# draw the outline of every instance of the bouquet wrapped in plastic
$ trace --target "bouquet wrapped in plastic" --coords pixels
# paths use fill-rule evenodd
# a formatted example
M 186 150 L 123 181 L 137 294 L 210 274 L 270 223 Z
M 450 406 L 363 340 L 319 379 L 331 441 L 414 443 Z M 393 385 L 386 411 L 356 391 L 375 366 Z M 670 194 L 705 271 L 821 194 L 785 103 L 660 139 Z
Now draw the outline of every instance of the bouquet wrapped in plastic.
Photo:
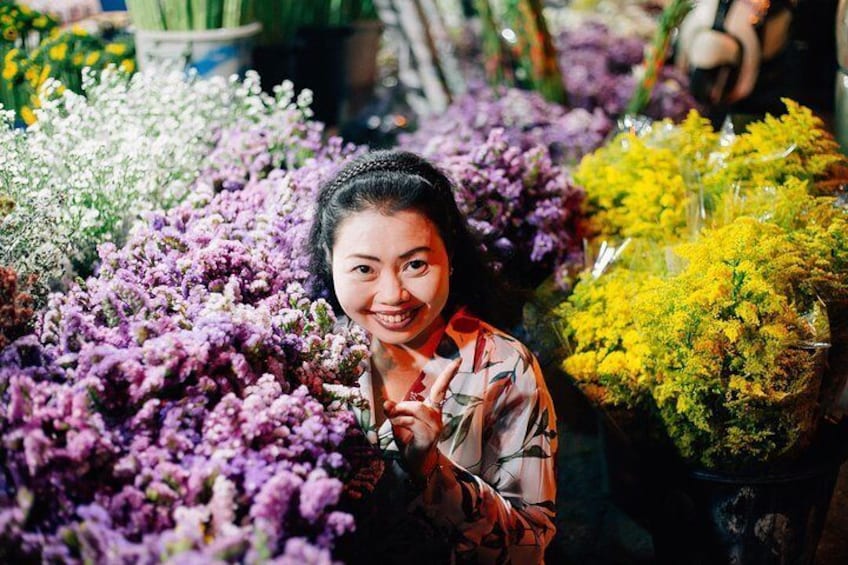
M 846 251 L 844 236 L 848 212 L 837 192 L 844 162 L 833 141 L 809 110 L 787 100 L 787 114 L 752 124 L 745 133 L 713 132 L 708 122 L 694 114 L 677 127 L 665 121 L 617 136 L 609 145 L 583 160 L 574 177 L 585 186 L 595 240 L 621 242 L 615 250 L 604 243 L 592 268 L 582 276 L 571 296 L 554 311 L 567 352 L 562 366 L 589 398 L 605 409 L 634 409 L 656 424 L 686 461 L 710 468 L 737 468 L 791 461 L 809 444 L 827 411 L 834 417 L 841 411 L 836 400 L 846 378 L 831 352 L 830 370 L 824 370 L 829 349 L 845 337 L 831 334 L 827 312 L 845 301 Z

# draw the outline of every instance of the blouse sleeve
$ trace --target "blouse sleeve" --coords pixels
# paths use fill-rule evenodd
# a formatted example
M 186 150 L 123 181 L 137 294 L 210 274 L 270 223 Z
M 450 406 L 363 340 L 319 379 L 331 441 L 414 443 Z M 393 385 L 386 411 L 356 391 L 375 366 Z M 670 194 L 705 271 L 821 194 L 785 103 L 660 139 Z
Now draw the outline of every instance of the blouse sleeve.
M 483 441 L 481 463 L 472 472 L 458 465 L 441 451 L 437 466 L 429 478 L 420 500 L 422 510 L 450 539 L 460 560 L 497 563 L 542 563 L 545 549 L 555 533 L 555 496 L 556 492 L 555 459 L 557 443 L 554 409 L 536 360 L 527 353 L 510 373 L 500 373 L 492 378 L 487 388 L 483 419 Z

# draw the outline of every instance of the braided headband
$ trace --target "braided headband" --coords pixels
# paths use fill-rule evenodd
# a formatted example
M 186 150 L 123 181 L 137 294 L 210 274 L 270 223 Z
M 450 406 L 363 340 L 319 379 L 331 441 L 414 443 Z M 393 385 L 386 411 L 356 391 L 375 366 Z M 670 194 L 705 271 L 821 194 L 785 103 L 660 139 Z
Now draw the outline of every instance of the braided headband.
M 326 187 L 322 193 L 322 201 L 328 200 L 337 190 L 357 177 L 367 173 L 380 172 L 388 172 L 405 173 L 419 177 L 423 181 L 438 191 L 450 193 L 450 187 L 439 187 L 439 182 L 434 182 L 425 175 L 429 173 L 439 173 L 436 169 L 427 161 L 412 153 L 404 152 L 379 152 L 366 155 L 357 159 L 346 165 Z

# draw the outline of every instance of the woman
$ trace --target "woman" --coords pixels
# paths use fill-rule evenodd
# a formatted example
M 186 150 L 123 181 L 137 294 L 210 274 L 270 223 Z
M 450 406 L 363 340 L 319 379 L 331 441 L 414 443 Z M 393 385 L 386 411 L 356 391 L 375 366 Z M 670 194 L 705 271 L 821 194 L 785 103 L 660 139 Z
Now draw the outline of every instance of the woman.
M 363 403 L 352 407 L 372 442 L 379 445 L 387 465 L 372 499 L 376 516 L 358 520 L 359 536 L 348 559 L 361 562 L 434 563 L 454 561 L 540 563 L 554 532 L 556 425 L 552 403 L 535 359 L 520 342 L 479 319 L 497 313 L 493 279 L 456 205 L 449 180 L 427 161 L 409 152 L 372 152 L 352 161 L 321 189 L 311 233 L 313 288 L 371 335 L 370 369 L 359 382 Z

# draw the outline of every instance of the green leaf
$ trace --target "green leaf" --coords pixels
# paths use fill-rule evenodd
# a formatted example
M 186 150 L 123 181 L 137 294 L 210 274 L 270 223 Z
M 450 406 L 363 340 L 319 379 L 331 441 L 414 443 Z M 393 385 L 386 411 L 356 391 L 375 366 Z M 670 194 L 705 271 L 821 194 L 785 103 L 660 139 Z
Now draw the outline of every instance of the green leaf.
M 546 407 L 542 413 L 539 423 L 534 434 L 534 437 L 538 436 L 546 432 L 548 426 L 549 420 L 549 411 Z
M 527 426 L 524 437 L 525 443 L 530 436 L 530 434 L 539 417 L 540 405 L 540 400 L 538 396 L 537 397 L 532 410 L 530 418 L 528 420 Z
M 459 428 L 456 440 L 454 442 L 454 446 L 452 451 L 454 451 L 463 443 L 466 438 L 471 426 L 475 412 L 472 410 L 466 412 L 463 420 Z
M 472 404 L 476 404 L 481 403 L 483 399 L 479 397 L 464 394 L 460 393 L 452 393 L 450 397 L 459 404 L 465 406 Z
M 540 445 L 535 445 L 526 449 L 498 459 L 498 463 L 501 464 L 505 463 L 513 459 L 520 458 L 536 458 L 545 459 L 551 457 Z
M 524 450 L 521 457 L 528 458 L 536 458 L 545 459 L 551 456 L 539 445 L 534 445 Z
M 497 382 L 508 378 L 515 382 L 515 370 L 510 370 L 508 371 L 503 371 L 499 373 L 489 381 L 489 384 L 493 384 Z
M 442 429 L 440 436 L 439 441 L 444 441 L 450 438 L 455 432 L 461 420 L 463 415 L 459 414 L 460 415 L 452 416 Z

